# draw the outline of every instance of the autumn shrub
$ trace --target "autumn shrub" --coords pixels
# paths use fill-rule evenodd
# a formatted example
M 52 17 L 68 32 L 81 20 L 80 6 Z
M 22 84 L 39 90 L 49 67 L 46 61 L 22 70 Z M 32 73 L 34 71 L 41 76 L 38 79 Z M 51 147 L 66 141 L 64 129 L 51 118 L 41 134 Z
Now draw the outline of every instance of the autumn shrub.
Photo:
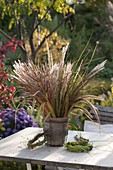
M 16 90 L 16 88 L 10 84 L 12 83 L 10 76 L 11 71 L 7 69 L 6 65 L 5 64 L 6 59 L 6 55 L 9 51 L 16 52 L 16 49 L 19 44 L 20 46 L 22 42 L 18 41 L 16 41 L 13 37 L 10 42 L 1 44 L 0 47 L 0 109 L 3 108 L 8 107 L 12 107 L 11 101 L 14 99 L 14 95 Z
M 53 59 L 53 60 L 58 62 L 60 59 L 61 61 L 62 49 L 65 45 L 66 46 L 69 41 L 70 40 L 67 40 L 58 35 L 57 32 L 54 32 L 44 43 L 40 49 L 37 55 L 36 56 L 35 62 L 39 64 L 42 63 L 47 62 L 48 55 L 50 55 Z M 35 50 L 41 42 L 44 38 L 44 37 L 50 33 L 50 32 L 47 28 L 41 27 L 40 29 L 40 33 L 36 31 L 35 32 L 33 37 L 34 41 L 34 44 Z M 32 53 L 29 42 L 30 41 L 26 40 L 26 50 L 29 57 L 29 59 Z

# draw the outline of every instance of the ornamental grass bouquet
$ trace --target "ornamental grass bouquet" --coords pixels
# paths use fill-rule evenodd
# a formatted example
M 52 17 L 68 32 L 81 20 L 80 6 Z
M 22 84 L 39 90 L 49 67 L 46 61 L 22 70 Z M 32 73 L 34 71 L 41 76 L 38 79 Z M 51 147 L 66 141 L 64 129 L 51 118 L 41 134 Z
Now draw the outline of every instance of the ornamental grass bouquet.
M 64 61 L 67 48 L 66 46 L 62 53 L 62 57 L 60 61 L 60 62 L 53 63 L 52 57 L 48 56 L 48 62 L 39 66 L 40 65 L 36 65 L 31 61 L 29 59 L 28 63 L 17 62 L 13 65 L 14 67 L 14 74 L 13 76 L 16 80 L 24 89 L 27 92 L 31 95 L 35 97 L 36 101 L 41 105 L 42 105 L 42 109 L 43 117 L 45 120 L 49 118 L 56 118 L 67 117 L 73 111 L 74 113 L 76 109 L 83 111 L 89 118 L 90 114 L 87 109 L 86 109 L 80 105 L 80 103 L 84 103 L 93 110 L 96 115 L 97 111 L 95 107 L 89 100 L 90 99 L 94 99 L 98 100 L 100 98 L 98 97 L 93 95 L 87 94 L 86 90 L 84 94 L 84 90 L 89 81 L 102 70 L 104 69 L 105 61 L 100 64 L 97 65 L 94 69 L 89 72 L 85 69 L 87 68 L 85 64 L 84 60 L 79 60 L 75 63 L 68 62 L 66 65 Z

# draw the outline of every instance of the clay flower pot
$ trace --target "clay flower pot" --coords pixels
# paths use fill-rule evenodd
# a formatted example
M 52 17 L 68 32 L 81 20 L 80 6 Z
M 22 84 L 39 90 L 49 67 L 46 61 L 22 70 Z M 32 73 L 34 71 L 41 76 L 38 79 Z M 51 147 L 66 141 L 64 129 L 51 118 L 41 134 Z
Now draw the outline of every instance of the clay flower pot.
M 47 145 L 52 146 L 63 146 L 66 141 L 66 139 L 68 132 L 67 125 L 68 121 L 68 117 L 64 117 L 62 118 L 51 118 L 45 121 L 44 126 L 44 131 L 47 142 Z

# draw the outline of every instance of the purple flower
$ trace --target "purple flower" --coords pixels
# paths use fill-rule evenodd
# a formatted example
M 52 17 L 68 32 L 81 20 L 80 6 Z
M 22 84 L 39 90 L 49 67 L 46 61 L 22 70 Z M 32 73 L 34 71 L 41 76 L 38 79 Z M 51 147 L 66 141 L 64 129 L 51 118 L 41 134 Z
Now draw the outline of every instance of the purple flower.
M 23 116 L 23 113 L 19 111 L 18 112 L 18 116 Z
M 23 120 L 25 121 L 23 122 L 25 125 L 29 123 L 28 122 L 27 120 Z
M 0 134 L 0 137 L 3 137 L 3 134 Z
M 10 133 L 6 131 L 4 134 L 6 138 L 9 134 Z
M 5 122 L 6 125 L 10 125 L 10 122 L 6 121 L 8 122 Z
M 25 111 L 26 112 L 24 108 L 20 108 L 19 110 L 21 111 Z
M 6 111 L 7 112 L 8 110 L 8 112 L 13 110 L 11 108 L 7 108 Z
M 33 123 L 33 127 L 38 127 L 37 123 Z
M 20 129 L 21 125 L 20 124 L 16 124 L 17 129 Z
M 16 133 L 17 131 L 17 129 L 13 129 L 13 133 Z
M 21 127 L 24 129 L 27 127 L 25 125 Z
M 5 119 L 4 117 L 4 121 L 8 121 L 8 120 L 7 116 Z
M 0 117 L 1 115 L 2 122 L 4 129 L 7 129 L 4 131 L 3 132 L 0 128 L 0 137 L 4 138 L 5 137 L 17 132 L 20 130 L 21 130 L 27 127 L 38 127 L 38 125 L 34 122 L 33 118 L 29 115 L 27 113 L 24 108 L 19 108 L 18 110 L 14 110 L 10 108 L 6 108 L 8 109 L 5 109 L 1 111 L 0 112 Z
M 7 128 L 7 132 L 11 132 L 11 128 Z

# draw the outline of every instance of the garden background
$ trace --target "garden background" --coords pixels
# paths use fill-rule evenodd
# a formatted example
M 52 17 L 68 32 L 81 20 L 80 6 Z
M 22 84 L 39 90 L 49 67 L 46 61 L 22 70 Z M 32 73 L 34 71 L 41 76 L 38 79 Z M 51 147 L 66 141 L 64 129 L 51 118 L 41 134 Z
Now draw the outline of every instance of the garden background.
M 10 2 L 1 0 L 0 7 L 0 78 L 0 129 L 0 137 L 3 138 L 29 126 L 42 126 L 41 111 L 41 107 L 35 103 L 34 97 L 28 97 L 26 98 L 22 96 L 23 93 L 20 89 L 19 85 L 13 80 L 11 76 L 13 73 L 13 66 L 14 62 L 20 60 L 26 62 L 29 57 L 36 64 L 42 65 L 40 64 L 47 62 L 47 56 L 51 55 L 56 62 L 60 61 L 60 58 L 62 54 L 62 48 L 69 43 L 69 46 L 65 62 L 72 61 L 76 62 L 81 55 L 86 56 L 90 60 L 93 55 L 89 69 L 89 70 L 99 63 L 107 59 L 106 67 L 90 84 L 87 88 L 94 94 L 103 97 L 104 101 L 99 102 L 100 105 L 113 107 L 113 92 L 112 88 L 113 74 L 113 0 L 109 1 L 105 0 L 94 0 L 78 1 L 70 0 L 65 2 L 64 0 L 44 1 L 35 1 L 29 0 L 28 2 L 24 2 L 24 0 L 17 0 L 19 1 L 11 0 Z M 75 123 L 70 116 L 69 129 L 81 129 L 83 126 L 83 122 L 85 118 L 81 112 L 77 112 L 76 119 Z M 24 169 L 25 165 L 19 165 L 15 163 L 11 164 L 12 163 L 0 162 L 0 168 L 4 170 L 22 168 Z M 18 127 L 15 132 L 15 124 L 14 117 L 12 117 L 12 113 L 16 113 L 18 116 Z M 35 169 L 40 168 L 35 166 L 33 168 Z M 97 101 L 92 101 L 92 103 L 97 103 Z M 24 119 L 21 123 L 22 116 Z M 3 127 L 3 120 L 5 124 Z

